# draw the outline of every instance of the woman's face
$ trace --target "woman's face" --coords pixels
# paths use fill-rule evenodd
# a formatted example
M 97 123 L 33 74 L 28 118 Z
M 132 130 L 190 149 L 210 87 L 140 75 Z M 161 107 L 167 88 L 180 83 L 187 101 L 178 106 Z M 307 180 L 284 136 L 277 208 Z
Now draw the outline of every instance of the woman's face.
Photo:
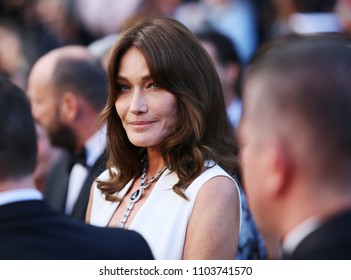
M 146 61 L 142 53 L 137 48 L 131 48 L 125 54 L 121 60 L 116 79 L 117 99 L 116 97 L 115 107 L 130 141 L 134 145 L 139 147 L 158 148 L 164 141 L 169 136 L 175 131 L 176 127 L 178 109 L 177 108 L 177 99 L 173 94 L 159 86 L 151 77 Z

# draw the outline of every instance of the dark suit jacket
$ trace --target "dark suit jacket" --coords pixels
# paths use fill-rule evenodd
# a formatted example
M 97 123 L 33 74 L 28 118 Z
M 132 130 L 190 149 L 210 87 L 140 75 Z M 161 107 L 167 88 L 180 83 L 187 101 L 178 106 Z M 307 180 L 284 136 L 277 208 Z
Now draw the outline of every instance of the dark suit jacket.
M 351 210 L 340 214 L 330 219 L 324 223 L 317 229 L 307 236 L 298 246 L 291 256 L 284 258 L 289 259 L 301 259 L 299 260 L 310 259 L 317 260 L 321 259 L 328 260 L 339 260 L 344 259 L 351 260 Z
M 68 260 L 73 259 L 122 259 L 126 260 L 133 259 L 153 259 L 150 249 L 144 239 L 136 232 L 127 230 L 112 228 L 102 228 L 93 226 L 60 214 L 52 210 L 45 202 L 37 200 L 30 200 L 28 201 L 16 202 L 0 206 L 0 259 L 6 259 L 10 260 L 17 259 L 55 260 L 64 259 Z
M 64 154 L 57 164 L 56 164 L 48 178 L 45 188 L 44 193 L 44 198 L 49 204 L 54 209 L 61 213 L 65 213 L 65 208 L 68 189 L 70 162 L 71 157 L 67 154 Z M 93 182 L 106 168 L 106 164 L 107 157 L 105 152 L 103 155 L 99 157 L 93 166 L 89 168 L 88 175 L 79 194 L 78 198 L 73 208 L 71 216 L 84 221 L 85 219 L 86 212 L 89 199 L 90 191 Z

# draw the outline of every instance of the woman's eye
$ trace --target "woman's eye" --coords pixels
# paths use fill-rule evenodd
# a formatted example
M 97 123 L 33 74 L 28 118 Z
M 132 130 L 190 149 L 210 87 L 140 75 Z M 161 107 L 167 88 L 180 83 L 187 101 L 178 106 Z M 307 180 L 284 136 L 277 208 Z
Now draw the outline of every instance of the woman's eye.
M 118 92 L 125 92 L 130 90 L 130 86 L 126 85 L 117 85 L 117 88 Z
M 156 83 L 149 83 L 148 86 L 148 88 L 152 88 L 155 89 L 159 88 L 159 85 Z

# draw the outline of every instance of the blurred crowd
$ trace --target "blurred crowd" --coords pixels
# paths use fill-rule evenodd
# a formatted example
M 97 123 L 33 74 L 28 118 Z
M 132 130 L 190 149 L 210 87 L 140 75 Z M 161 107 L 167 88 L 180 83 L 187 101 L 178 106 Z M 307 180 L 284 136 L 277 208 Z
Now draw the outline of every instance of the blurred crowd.
M 123 30 L 145 16 L 172 17 L 188 27 L 198 38 L 210 56 L 216 68 L 222 87 L 227 114 L 234 129 L 238 128 L 242 110 L 241 97 L 241 72 L 259 47 L 271 39 L 288 34 L 307 34 L 329 32 L 351 33 L 351 0 L 161 0 L 131 0 L 125 1 L 103 0 L 0 0 L 0 74 L 6 77 L 26 92 L 31 99 L 33 114 L 37 122 L 36 126 L 38 145 L 38 164 L 35 174 L 37 188 L 43 192 L 48 176 L 54 165 L 65 156 L 64 145 L 54 145 L 50 132 L 44 124 L 50 118 L 58 123 L 59 115 L 55 113 L 60 111 L 48 106 L 47 112 L 41 111 L 40 96 L 50 96 L 45 80 L 48 69 L 54 69 L 55 59 L 45 61 L 45 55 L 56 49 L 68 46 L 71 59 L 81 55 L 88 61 L 86 65 L 61 65 L 63 74 L 73 77 L 73 72 L 80 73 L 77 69 L 82 70 L 82 77 L 87 75 L 82 69 L 87 69 L 91 66 L 94 71 L 90 73 L 89 82 L 97 79 L 100 69 L 102 77 L 107 66 L 108 51 Z M 79 144 L 87 146 L 88 139 L 97 133 L 94 121 L 98 116 L 105 98 L 100 105 L 85 103 L 79 98 L 92 88 L 98 89 L 96 96 L 105 97 L 100 94 L 100 88 L 104 88 L 105 80 L 101 78 L 101 85 L 92 86 L 77 78 L 78 86 L 72 81 L 79 97 L 70 99 L 67 104 L 76 104 L 81 110 L 79 122 L 73 124 Z M 245 258 L 269 258 L 279 258 L 279 248 L 275 245 L 276 239 L 271 242 L 266 238 L 267 247 L 260 252 L 246 253 L 253 244 L 260 249 L 261 236 L 251 238 L 250 231 L 257 232 L 244 195 L 243 217 L 245 221 L 242 231 L 246 237 L 239 244 L 238 252 Z M 78 218 L 84 220 L 89 190 L 92 182 L 89 180 L 85 197 L 86 201 Z M 89 63 L 99 58 L 105 68 L 94 69 Z M 73 215 L 74 210 L 60 209 L 66 213 Z M 105 147 L 90 161 L 95 162 Z M 78 45 L 77 53 L 71 50 L 72 45 Z M 78 147 L 68 147 L 72 154 Z M 52 89 L 53 96 L 58 93 L 59 89 Z M 81 202 L 77 198 L 79 190 L 72 200 Z M 59 132 L 68 139 L 68 133 Z M 95 146 L 95 142 L 91 142 L 88 146 Z M 100 169 L 91 179 L 100 173 Z M 53 198 L 58 201 L 56 193 Z M 32 67 L 36 64 L 41 66 Z
M 35 61 L 44 54 L 55 48 L 71 44 L 77 44 L 87 46 L 92 45 L 92 50 L 99 55 L 105 50 L 106 43 L 110 44 L 121 30 L 140 16 L 149 15 L 174 18 L 182 22 L 195 33 L 202 32 L 210 29 L 221 33 L 229 37 L 236 48 L 242 62 L 245 63 L 257 48 L 263 43 L 273 37 L 289 33 L 305 33 L 329 31 L 342 31 L 349 32 L 351 27 L 351 0 L 343 0 L 232 0 L 133 0 L 127 1 L 97 0 L 0 0 L 0 71 L 21 87 L 26 88 L 28 72 Z M 97 46 L 96 41 L 101 42 Z

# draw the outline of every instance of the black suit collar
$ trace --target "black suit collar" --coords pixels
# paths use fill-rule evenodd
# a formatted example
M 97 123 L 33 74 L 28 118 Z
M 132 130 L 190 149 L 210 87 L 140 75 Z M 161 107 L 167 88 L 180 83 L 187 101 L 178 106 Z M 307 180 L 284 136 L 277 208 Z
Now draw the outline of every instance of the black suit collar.
M 27 217 L 31 218 L 43 215 L 43 214 L 48 215 L 57 215 L 50 207 L 48 204 L 41 200 L 24 200 L 26 201 L 21 201 L 5 204 L 0 206 L 0 226 L 2 221 L 7 220 L 13 220 L 19 218 Z
M 284 255 L 283 257 L 287 259 L 351 259 L 351 209 L 348 209 L 330 218 L 321 224 L 317 229 L 312 232 L 299 244 L 294 252 L 289 256 Z

